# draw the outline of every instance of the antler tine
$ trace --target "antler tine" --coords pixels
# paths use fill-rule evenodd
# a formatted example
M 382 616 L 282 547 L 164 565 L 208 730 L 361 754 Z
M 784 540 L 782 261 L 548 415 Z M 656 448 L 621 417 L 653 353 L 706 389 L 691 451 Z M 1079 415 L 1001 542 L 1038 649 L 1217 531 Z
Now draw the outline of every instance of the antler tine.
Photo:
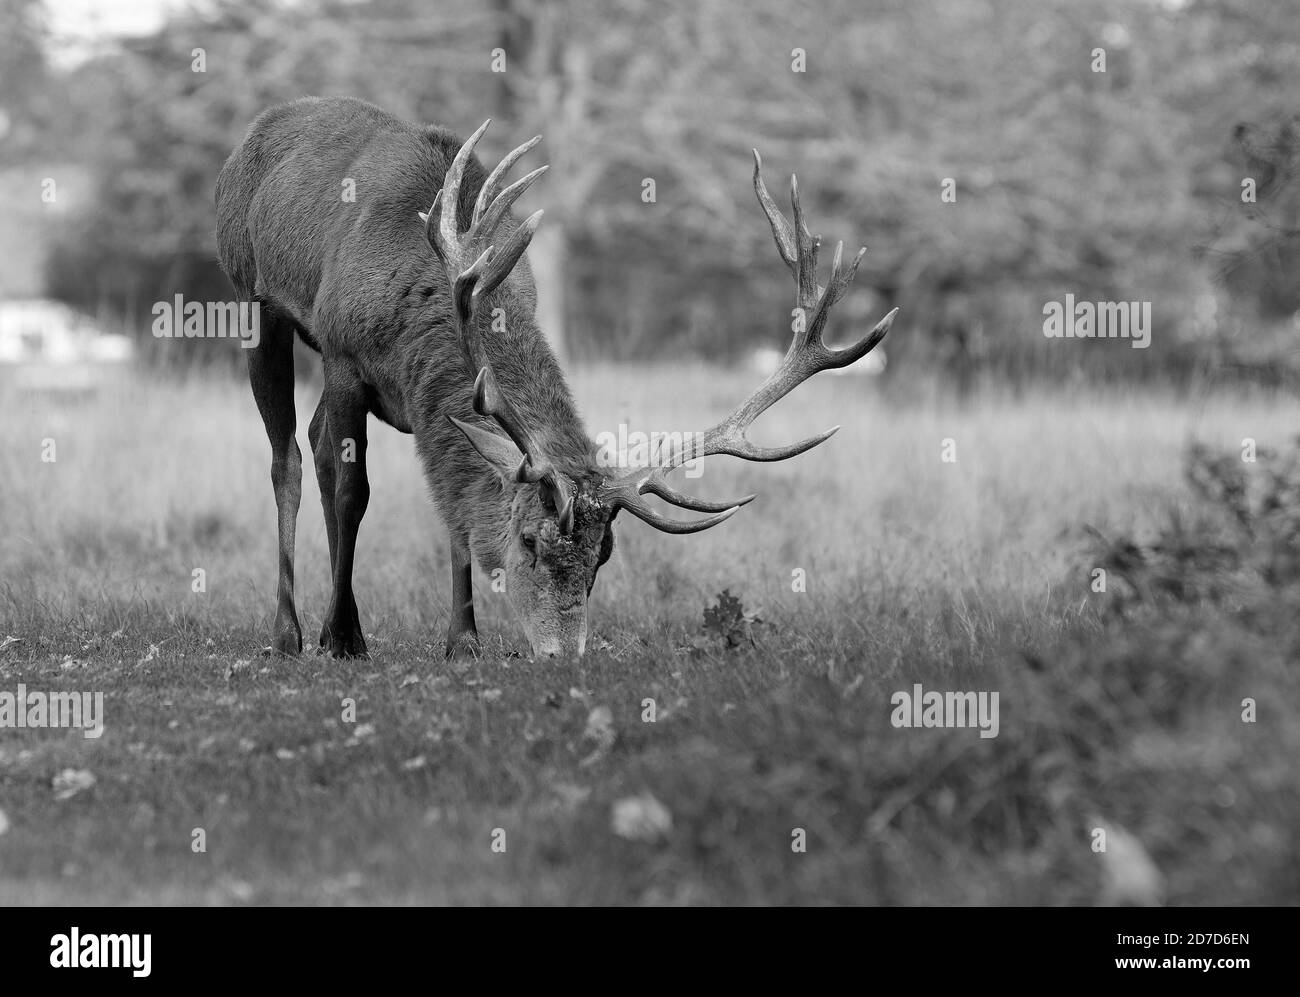
M 473 407 L 478 415 L 492 418 L 504 429 L 521 453 L 532 470 L 527 473 L 528 480 L 537 481 L 549 475 L 554 476 L 553 471 L 533 439 L 512 408 L 504 399 L 496 382 L 494 373 L 485 356 L 480 354 L 471 361 L 481 364 L 475 381 Z
M 490 117 L 466 140 L 454 158 L 445 176 L 443 187 L 442 209 L 439 226 L 440 237 L 449 245 L 455 246 L 460 233 L 457 219 L 460 197 L 460 191 L 465 168 L 473 154 L 473 150 L 491 122 Z
M 493 419 L 505 431 L 522 455 L 514 476 L 515 482 L 539 484 L 559 515 L 561 532 L 567 533 L 572 531 L 574 511 L 574 496 L 567 480 L 557 472 L 535 440 L 501 393 L 490 365 L 484 361 L 475 380 L 473 407 L 476 414 Z
M 632 493 L 625 495 L 621 495 L 611 504 L 620 509 L 625 509 L 643 521 L 662 532 L 679 535 L 699 532 L 715 526 L 731 517 L 739 509 L 739 505 L 734 505 L 719 513 L 699 520 L 683 521 L 669 519 L 655 512 L 639 494 Z
M 654 527 L 672 533 L 694 532 L 717 524 L 754 496 L 728 507 L 684 495 L 668 486 L 665 475 L 692 458 L 724 454 L 759 462 L 786 460 L 821 444 L 838 430 L 838 426 L 792 445 L 759 448 L 746 438 L 746 429 L 768 408 L 819 371 L 849 366 L 875 347 L 887 333 L 899 309 L 892 310 L 858 344 L 834 351 L 825 345 L 822 335 L 831 307 L 847 293 L 866 251 L 862 248 L 848 265 L 844 266 L 842 242 L 837 244 L 827 286 L 818 286 L 816 270 L 821 237 L 811 235 L 805 224 L 796 177 L 791 178 L 792 225 L 778 209 L 761 178 L 761 156 L 754 150 L 754 190 L 771 227 L 778 251 L 796 279 L 796 302 L 803 315 L 787 352 L 778 369 L 730 415 L 686 446 L 678 446 L 652 470 L 638 469 L 606 482 L 602 488 L 612 506 L 627 509 Z M 718 515 L 692 523 L 677 523 L 652 513 L 644 499 L 645 493 L 654 494 L 675 505 L 699 511 L 718 511 Z
M 772 229 L 779 253 L 793 274 L 798 278 L 798 257 L 794 237 L 794 232 L 790 224 L 785 218 L 767 190 L 761 174 L 762 161 L 757 149 L 752 149 L 755 163 L 753 181 L 756 194 Z
M 832 265 L 831 279 L 827 289 L 826 307 L 828 308 L 839 300 L 847 290 L 856 275 L 859 266 L 866 253 L 866 247 L 860 248 L 846 271 L 842 268 L 843 240 L 837 243 Z
M 816 305 L 820 289 L 817 282 L 817 266 L 820 244 L 820 236 L 811 236 L 804 222 L 798 190 L 797 176 L 791 174 L 791 197 L 794 221 L 793 228 L 796 245 L 796 266 L 795 275 L 798 287 L 797 294 L 797 305 L 805 310 Z
M 458 223 L 460 194 L 465 172 L 477 143 L 490 124 L 489 118 L 460 147 L 448 168 L 442 189 L 438 191 L 430 211 L 418 213 L 424 223 L 426 237 L 448 271 L 464 319 L 470 312 L 463 310 L 474 303 L 468 295 L 480 297 L 490 293 L 506 279 L 526 249 L 539 223 L 541 213 L 537 212 L 514 231 L 500 247 L 493 245 L 497 229 L 516 199 L 550 167 L 542 166 L 504 189 L 500 189 L 506 173 L 520 157 L 537 145 L 541 137 L 537 136 L 514 149 L 497 164 L 478 191 L 468 231 L 461 234 Z
M 823 357 L 839 355 L 825 346 L 822 335 L 831 308 L 846 292 L 857 272 L 860 263 L 866 252 L 865 248 L 860 249 L 847 269 L 842 268 L 842 241 L 836 247 L 830 280 L 825 288 L 817 287 L 817 299 L 799 305 L 804 310 L 802 334 L 796 334 L 794 345 Z M 813 314 L 807 314 L 810 307 Z
M 521 157 L 537 145 L 541 141 L 542 135 L 537 135 L 518 146 L 505 156 L 490 173 L 481 188 L 475 204 L 474 219 L 476 225 L 486 206 L 499 192 L 501 181 L 505 175 Z
M 732 501 L 713 502 L 684 494 L 677 491 L 668 485 L 663 475 L 660 473 L 653 476 L 643 489 L 641 493 L 651 493 L 678 507 L 694 511 L 716 513 L 739 507 L 747 504 L 757 497 L 754 493 Z
M 510 273 L 528 246 L 540 223 L 544 210 L 540 209 L 520 224 L 506 241 L 499 252 L 495 252 L 490 261 L 486 264 L 483 276 L 474 290 L 475 299 L 492 292 Z
M 880 320 L 868 335 L 852 346 L 837 350 L 830 350 L 826 369 L 837 369 L 850 365 L 863 357 L 873 349 L 885 338 L 898 312 L 897 306 Z
M 513 204 L 538 178 L 549 170 L 549 163 L 531 172 L 512 184 L 499 194 L 485 210 L 480 218 L 476 205 L 475 214 L 474 233 L 479 239 L 490 240 L 504 216 L 510 209 Z
M 534 468 L 527 453 L 524 453 L 514 475 L 514 479 L 516 483 L 536 483 L 542 479 L 543 475 Z
M 751 494 L 736 500 L 715 502 L 684 494 L 671 487 L 666 480 L 665 467 L 642 468 L 611 483 L 605 497 L 611 508 L 625 508 L 649 524 L 670 533 L 688 533 L 703 530 L 722 522 L 742 506 L 752 501 L 757 495 Z M 646 493 L 655 495 L 675 506 L 693 511 L 720 514 L 695 521 L 679 521 L 660 516 L 641 498 Z
M 443 190 L 439 189 L 428 212 L 417 212 L 424 225 L 424 231 L 426 239 L 435 251 L 443 263 L 447 262 L 444 250 L 437 236 L 437 220 L 439 216 Z
M 487 207 L 499 194 L 501 183 L 505 175 L 521 157 L 537 145 L 543 136 L 538 135 L 517 147 L 505 156 L 490 173 L 479 192 L 474 209 L 472 226 L 477 227 Z
M 516 199 L 548 168 L 544 166 L 501 191 L 504 176 L 519 158 L 538 144 L 540 135 L 519 146 L 502 159 L 485 180 L 476 198 L 468 231 L 460 233 L 458 223 L 461 186 L 476 145 L 490 124 L 488 119 L 463 143 L 447 169 L 444 183 L 428 213 L 420 212 L 427 238 L 448 273 L 461 346 L 470 370 L 476 372 L 472 407 L 477 415 L 494 420 L 520 451 L 521 460 L 513 476 L 516 483 L 536 483 L 556 510 L 562 532 L 571 532 L 574 521 L 574 496 L 572 486 L 548 461 L 541 446 L 502 392 L 492 367 L 480 323 L 472 321 L 479 300 L 505 280 L 525 250 L 541 219 L 540 210 L 516 228 L 499 248 L 491 244 L 497 228 Z M 456 423 L 468 435 L 469 424 Z
M 482 278 L 493 259 L 494 250 L 488 246 L 476 260 L 460 273 L 453 284 L 453 296 L 458 318 L 463 326 L 467 325 Z

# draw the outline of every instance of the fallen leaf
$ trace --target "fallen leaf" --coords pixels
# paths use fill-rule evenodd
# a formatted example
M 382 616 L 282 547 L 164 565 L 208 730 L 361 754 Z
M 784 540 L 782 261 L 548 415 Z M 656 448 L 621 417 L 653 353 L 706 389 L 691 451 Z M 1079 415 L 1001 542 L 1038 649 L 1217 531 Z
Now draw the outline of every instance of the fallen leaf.
M 612 712 L 609 707 L 602 705 L 594 708 L 589 713 L 583 735 L 584 739 L 594 741 L 600 749 L 607 750 L 614 745 L 616 737 Z
M 96 784 L 96 777 L 89 770 L 66 768 L 52 779 L 52 786 L 55 791 L 55 800 L 67 800 L 83 791 L 88 790 Z
M 667 835 L 672 830 L 672 818 L 668 809 L 647 790 L 636 796 L 624 798 L 615 802 L 612 809 L 611 824 L 615 834 L 629 840 L 653 842 Z
M 1164 887 L 1162 874 L 1138 838 L 1123 828 L 1099 818 L 1093 818 L 1093 827 L 1105 831 L 1105 851 L 1098 853 L 1102 866 L 1103 881 L 1101 903 L 1110 906 L 1120 905 L 1157 906 L 1161 904 Z
M 358 746 L 362 741 L 373 737 L 375 733 L 375 728 L 373 724 L 369 723 L 357 724 L 353 731 L 351 737 L 345 742 L 346 746 Z
M 569 783 L 558 783 L 552 789 L 565 810 L 572 810 L 582 804 L 591 795 L 591 789 Z
M 587 767 L 599 761 L 614 745 L 616 738 L 612 711 L 605 705 L 594 707 L 589 714 L 583 736 L 584 740 L 594 743 L 593 751 L 579 762 L 581 767 Z

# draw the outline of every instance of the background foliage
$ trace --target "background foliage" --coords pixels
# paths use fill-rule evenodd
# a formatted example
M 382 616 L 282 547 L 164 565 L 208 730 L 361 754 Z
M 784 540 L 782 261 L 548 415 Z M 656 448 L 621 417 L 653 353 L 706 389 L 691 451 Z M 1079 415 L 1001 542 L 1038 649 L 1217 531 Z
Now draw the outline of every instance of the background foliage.
M 45 270 L 51 294 L 121 321 L 143 336 L 152 301 L 230 295 L 214 260 L 212 188 L 217 170 L 254 115 L 272 103 L 306 94 L 355 94 L 411 119 L 443 123 L 463 133 L 493 115 L 485 158 L 540 130 L 552 172 L 532 198 L 549 213 L 536 248 L 563 287 L 563 338 L 572 354 L 585 358 L 720 357 L 783 341 L 790 296 L 749 186 L 750 146 L 761 147 L 774 188 L 797 169 L 815 230 L 869 249 L 857 292 L 842 305 L 837 328 L 845 338 L 897 303 L 904 313 L 889 347 L 893 373 L 908 378 L 950 371 L 964 384 L 982 376 L 1092 375 L 1184 378 L 1194 372 L 1290 372 L 1300 287 L 1295 279 L 1300 223 L 1300 24 L 1290 0 L 819 0 L 815 3 L 666 0 L 437 0 L 218 0 L 175 15 L 152 35 L 102 45 L 70 69 L 50 65 L 50 29 L 36 0 L 12 0 L 0 31 L 0 108 L 9 123 L 0 165 L 74 166 L 86 172 L 84 208 L 60 222 Z M 1083 299 L 1152 300 L 1157 348 L 1140 352 L 1114 341 L 1083 352 L 1041 337 L 1042 305 L 1069 292 Z M 228 350 L 197 350 L 184 359 L 233 361 Z M 1258 203 L 1241 203 L 1242 178 L 1257 180 Z M 942 178 L 957 180 L 957 203 L 940 202 Z M 656 179 L 657 203 L 641 202 L 643 178 Z M 793 48 L 807 50 L 807 72 L 791 72 Z M 1107 49 L 1107 72 L 1090 71 L 1095 47 Z M 492 51 L 505 50 L 507 72 L 492 73 Z M 193 49 L 205 50 L 206 72 L 191 71 Z

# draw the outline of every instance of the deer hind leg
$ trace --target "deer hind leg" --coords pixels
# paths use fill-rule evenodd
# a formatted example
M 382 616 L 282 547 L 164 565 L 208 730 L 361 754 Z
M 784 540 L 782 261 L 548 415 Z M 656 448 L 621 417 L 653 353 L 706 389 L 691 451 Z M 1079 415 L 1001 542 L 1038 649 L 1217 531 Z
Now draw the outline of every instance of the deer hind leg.
M 474 612 L 472 582 L 472 562 L 467 538 L 452 534 L 451 539 L 452 577 L 452 608 L 445 651 L 447 657 L 477 656 L 481 650 L 478 638 Z
M 261 335 L 259 345 L 249 351 L 249 374 L 252 390 L 271 445 L 271 476 L 277 508 L 279 562 L 277 601 L 272 648 L 277 653 L 296 656 L 302 648 L 301 630 L 294 603 L 294 563 L 296 520 L 301 494 L 301 453 L 295 437 L 296 419 L 294 404 L 293 323 L 284 316 L 275 314 L 273 309 L 262 306 Z
M 352 588 L 352 574 L 357 533 L 368 504 L 369 488 L 366 470 L 366 421 L 368 410 L 363 386 L 355 370 L 327 361 L 325 373 L 326 385 L 322 400 L 325 411 L 325 432 L 322 441 L 329 449 L 333 465 L 334 489 L 331 503 L 323 498 L 327 518 L 333 515 L 335 525 L 331 545 L 333 580 L 333 593 L 322 631 L 321 642 L 333 657 L 363 657 L 367 651 Z M 323 461 L 317 456 L 318 469 Z
M 323 394 L 309 425 L 309 438 L 312 448 L 328 544 L 330 564 L 330 577 L 333 578 L 337 562 L 338 527 L 335 498 L 337 484 L 336 453 L 329 427 L 325 399 Z M 319 643 L 322 648 L 326 647 L 329 639 L 329 627 L 323 624 L 320 632 Z

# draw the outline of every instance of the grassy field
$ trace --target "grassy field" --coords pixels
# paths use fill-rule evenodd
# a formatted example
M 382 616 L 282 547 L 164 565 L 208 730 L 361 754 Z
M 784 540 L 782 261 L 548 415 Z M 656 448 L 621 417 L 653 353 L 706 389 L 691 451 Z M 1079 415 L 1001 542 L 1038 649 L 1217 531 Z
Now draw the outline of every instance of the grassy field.
M 369 456 L 373 494 L 359 544 L 356 588 L 371 661 L 266 658 L 277 563 L 268 445 L 246 385 L 148 376 L 72 404 L 40 396 L 5 397 L 0 481 L 0 689 L 103 691 L 106 732 L 0 730 L 0 903 L 1103 903 L 1144 896 L 1174 904 L 1294 902 L 1300 895 L 1296 631 L 1273 642 L 1232 608 L 1208 631 L 1204 606 L 1186 601 L 1157 616 L 1116 618 L 1103 594 L 1091 593 L 1084 523 L 1109 536 L 1156 537 L 1171 510 L 1192 507 L 1181 469 L 1189 441 L 1236 454 L 1245 436 L 1279 449 L 1298 426 L 1296 403 L 1276 397 L 1049 394 L 957 404 L 884 403 L 871 381 L 821 377 L 759 423 L 755 439 L 782 443 L 841 422 L 832 442 L 789 463 L 762 467 L 718 458 L 690 488 L 713 497 L 757 491 L 761 497 L 725 525 L 695 538 L 667 538 L 628 518 L 592 599 L 593 650 L 580 662 L 538 665 L 505 653 L 527 648 L 502 599 L 478 578 L 479 625 L 491 653 L 473 667 L 451 667 L 440 655 L 450 599 L 446 538 L 419 475 L 410 439 L 376 425 Z M 590 428 L 695 429 L 712 422 L 748 390 L 753 377 L 715 370 L 584 368 L 571 377 Z M 1001 733 L 893 728 L 889 696 L 918 682 L 928 689 L 998 690 Z M 298 610 L 311 645 L 328 598 L 326 545 L 309 458 L 298 535 Z M 702 612 L 726 588 L 764 621 L 731 650 L 702 629 Z M 299 387 L 300 443 L 316 397 Z M 1259 699 L 1259 723 L 1240 722 L 1245 696 Z M 1095 827 L 1110 827 L 1112 850 L 1093 852 Z M 62 793 L 64 770 L 90 774 Z M 940 461 L 945 438 L 955 442 L 956 462 Z M 206 572 L 206 592 L 191 591 L 195 568 Z M 42 462 L 43 440 L 54 440 L 57 460 Z

